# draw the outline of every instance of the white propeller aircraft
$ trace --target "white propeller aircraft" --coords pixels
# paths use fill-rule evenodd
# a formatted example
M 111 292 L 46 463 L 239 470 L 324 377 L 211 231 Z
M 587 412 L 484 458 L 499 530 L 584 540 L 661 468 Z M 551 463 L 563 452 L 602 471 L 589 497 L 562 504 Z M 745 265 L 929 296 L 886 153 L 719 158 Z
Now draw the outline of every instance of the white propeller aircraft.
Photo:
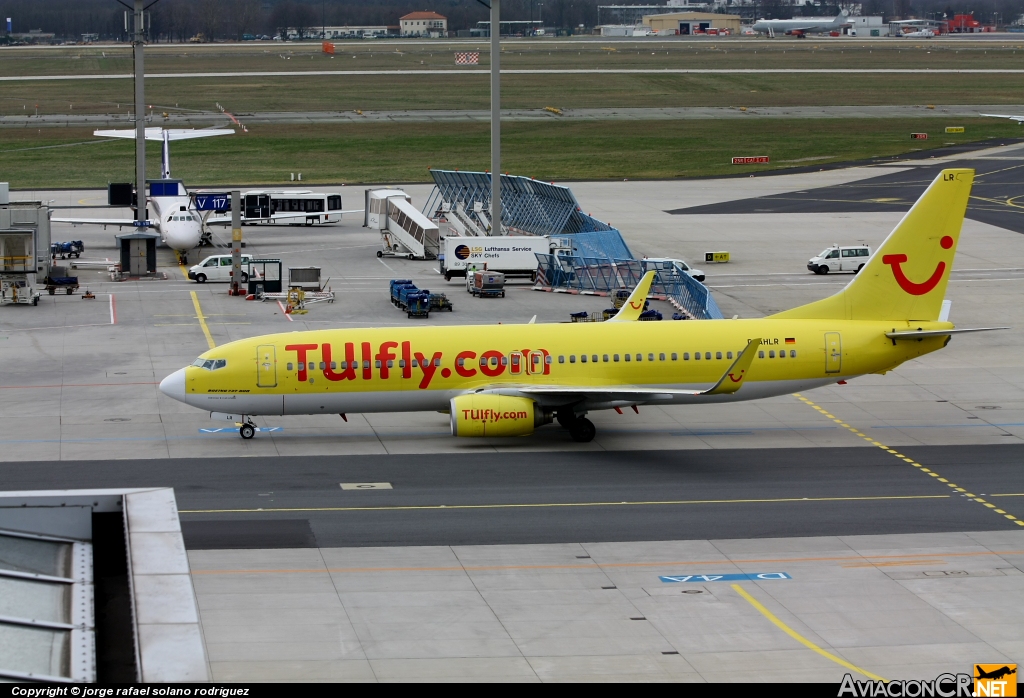
M 203 236 L 203 225 L 198 213 L 190 210 L 190 197 L 182 181 L 171 178 L 170 168 L 169 141 L 234 134 L 233 129 L 167 129 L 153 127 L 146 129 L 146 140 L 162 141 L 161 180 L 149 180 L 149 195 L 147 199 L 147 208 L 151 215 L 145 226 L 138 226 L 135 221 L 123 218 L 51 218 L 52 222 L 70 223 L 74 225 L 97 225 L 127 227 L 148 227 L 159 233 L 163 242 L 169 247 L 179 252 L 185 252 L 198 246 Z M 135 130 L 96 130 L 93 135 L 101 137 L 135 139 Z

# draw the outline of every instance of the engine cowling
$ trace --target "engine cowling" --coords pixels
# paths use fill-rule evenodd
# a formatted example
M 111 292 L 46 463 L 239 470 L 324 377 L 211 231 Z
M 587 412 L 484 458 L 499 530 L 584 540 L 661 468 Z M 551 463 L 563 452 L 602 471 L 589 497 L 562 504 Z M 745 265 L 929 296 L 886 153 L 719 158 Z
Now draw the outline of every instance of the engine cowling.
M 522 436 L 532 434 L 536 426 L 551 422 L 551 414 L 538 409 L 534 400 L 522 397 L 491 394 L 478 394 L 474 393 L 455 397 L 450 402 L 451 435 L 459 437 L 495 437 Z

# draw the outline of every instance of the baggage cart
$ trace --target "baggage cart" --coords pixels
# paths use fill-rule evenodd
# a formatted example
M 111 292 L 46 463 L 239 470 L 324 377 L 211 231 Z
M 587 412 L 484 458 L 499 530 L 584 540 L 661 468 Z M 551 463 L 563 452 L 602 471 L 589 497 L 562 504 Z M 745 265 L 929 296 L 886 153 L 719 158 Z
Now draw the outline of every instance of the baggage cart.
M 475 297 L 505 297 L 504 284 L 505 286 L 505 276 L 502 272 L 482 271 L 475 271 L 470 277 L 470 286 L 469 290 Z

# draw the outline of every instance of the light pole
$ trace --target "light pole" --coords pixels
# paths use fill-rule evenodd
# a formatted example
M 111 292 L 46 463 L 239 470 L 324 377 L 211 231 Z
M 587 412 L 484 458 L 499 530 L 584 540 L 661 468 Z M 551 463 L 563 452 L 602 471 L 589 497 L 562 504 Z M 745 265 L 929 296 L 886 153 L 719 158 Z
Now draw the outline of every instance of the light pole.
M 134 20 L 133 46 L 134 68 L 134 89 L 136 132 L 136 212 L 135 221 L 140 222 L 146 220 L 146 211 L 145 138 L 144 67 L 144 31 L 143 22 L 144 0 L 134 0 L 133 16 Z
M 500 0 L 490 0 L 491 68 L 491 217 L 491 235 L 501 235 L 501 184 L 500 169 L 501 147 L 500 122 Z

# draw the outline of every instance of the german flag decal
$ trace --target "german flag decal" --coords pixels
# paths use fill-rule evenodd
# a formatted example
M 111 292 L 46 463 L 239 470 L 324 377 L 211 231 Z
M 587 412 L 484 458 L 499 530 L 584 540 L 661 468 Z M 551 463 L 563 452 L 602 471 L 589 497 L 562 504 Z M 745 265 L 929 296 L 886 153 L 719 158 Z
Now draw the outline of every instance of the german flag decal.
M 795 344 L 796 342 L 795 338 L 785 338 L 785 343 L 788 344 Z

